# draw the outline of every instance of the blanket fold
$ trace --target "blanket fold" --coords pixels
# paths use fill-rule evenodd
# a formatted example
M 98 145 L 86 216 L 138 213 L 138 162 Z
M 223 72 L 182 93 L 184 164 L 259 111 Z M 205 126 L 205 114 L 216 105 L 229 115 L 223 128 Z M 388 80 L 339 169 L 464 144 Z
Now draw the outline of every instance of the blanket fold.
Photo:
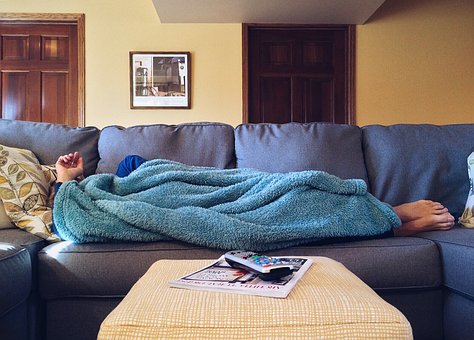
M 61 238 L 79 243 L 127 241 L 143 242 L 167 240 L 179 240 L 207 247 L 223 249 L 245 249 L 259 251 L 282 248 L 334 237 L 367 236 L 382 234 L 400 225 L 400 220 L 389 205 L 379 201 L 370 194 L 364 181 L 355 179 L 344 180 L 321 171 L 309 171 L 286 173 L 269 173 L 248 169 L 224 169 L 190 166 L 167 160 L 152 160 L 145 163 L 127 177 L 120 178 L 110 174 L 100 174 L 91 176 L 79 183 L 75 181 L 64 183 L 56 194 L 53 210 L 54 223 Z

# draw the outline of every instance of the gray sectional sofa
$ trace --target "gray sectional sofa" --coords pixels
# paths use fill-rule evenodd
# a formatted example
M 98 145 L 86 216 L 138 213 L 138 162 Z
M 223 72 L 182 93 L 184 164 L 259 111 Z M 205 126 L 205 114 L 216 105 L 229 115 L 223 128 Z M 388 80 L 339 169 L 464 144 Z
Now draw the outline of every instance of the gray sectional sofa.
M 440 201 L 457 217 L 462 213 L 469 190 L 466 158 L 474 149 L 474 124 L 438 126 L 433 125 L 353 126 L 318 123 L 308 124 L 272 124 L 231 126 L 217 123 L 136 126 L 127 128 L 110 126 L 100 130 L 94 127 L 78 128 L 41 123 L 0 120 L 0 144 L 32 150 L 42 164 L 52 164 L 60 154 L 80 149 L 86 161 L 86 174 L 113 172 L 121 159 L 128 154 L 138 154 L 146 158 L 165 158 L 193 165 L 215 166 L 220 168 L 249 167 L 272 172 L 282 172 L 312 169 L 322 170 L 344 178 L 360 178 L 366 181 L 371 192 L 380 199 L 393 205 L 424 198 Z M 48 244 L 42 239 L 17 228 L 0 229 L 0 334 L 2 339 L 95 339 L 102 320 L 121 300 L 131 287 L 152 263 L 160 259 L 214 259 L 222 254 L 223 250 L 209 249 L 181 242 L 78 244 L 63 242 Z M 339 239 L 270 252 L 274 255 L 282 254 L 327 256 L 343 263 L 385 299 L 403 312 L 411 323 L 416 339 L 469 339 L 474 332 L 474 231 L 457 226 L 448 232 L 427 232 L 411 237 L 395 237 L 350 241 Z

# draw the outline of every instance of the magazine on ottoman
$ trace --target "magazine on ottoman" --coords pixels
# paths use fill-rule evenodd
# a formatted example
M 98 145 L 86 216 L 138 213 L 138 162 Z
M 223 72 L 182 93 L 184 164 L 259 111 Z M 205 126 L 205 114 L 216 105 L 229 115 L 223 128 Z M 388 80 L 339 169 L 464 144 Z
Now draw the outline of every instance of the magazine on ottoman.
M 171 287 L 180 288 L 244 294 L 254 295 L 278 298 L 286 298 L 299 280 L 303 277 L 304 273 L 309 269 L 312 264 L 312 260 L 308 258 L 298 257 L 279 257 L 278 259 L 287 264 L 293 266 L 292 273 L 279 279 L 270 281 L 264 281 L 257 274 L 242 269 L 231 267 L 222 255 L 217 261 L 206 267 L 177 279 L 169 282 Z

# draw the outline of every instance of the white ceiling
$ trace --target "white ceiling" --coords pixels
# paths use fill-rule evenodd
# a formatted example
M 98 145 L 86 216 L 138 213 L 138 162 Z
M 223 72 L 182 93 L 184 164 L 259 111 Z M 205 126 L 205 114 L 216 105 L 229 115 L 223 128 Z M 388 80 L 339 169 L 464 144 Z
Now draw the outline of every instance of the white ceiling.
M 385 0 L 152 0 L 162 23 L 246 23 L 323 24 L 364 24 Z

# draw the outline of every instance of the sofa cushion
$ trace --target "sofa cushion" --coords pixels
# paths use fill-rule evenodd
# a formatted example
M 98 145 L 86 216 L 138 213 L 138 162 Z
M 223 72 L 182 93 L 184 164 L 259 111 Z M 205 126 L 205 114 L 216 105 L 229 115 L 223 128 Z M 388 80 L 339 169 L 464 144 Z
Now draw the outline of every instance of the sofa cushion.
M 422 199 L 428 199 L 441 202 L 455 217 L 459 217 L 463 212 L 469 189 L 469 183 L 466 158 L 474 149 L 474 124 L 464 124 L 440 126 L 424 124 L 408 124 L 406 125 L 380 126 L 376 125 L 363 127 L 363 140 L 364 150 L 371 191 L 379 199 L 392 205 L 397 205 L 407 202 Z
M 444 339 L 456 339 L 461 340 L 473 338 L 474 330 L 474 323 L 472 320 L 474 313 L 474 304 L 473 300 L 451 291 L 446 291 L 444 295 Z
M 154 159 L 159 158 L 173 160 L 190 165 L 205 166 L 213 166 L 221 168 L 234 167 L 234 144 L 233 129 L 230 125 L 214 123 L 190 123 L 192 124 L 170 125 L 156 124 L 158 125 L 135 126 L 126 128 L 118 126 L 108 126 L 103 129 L 100 136 L 99 147 L 100 160 L 97 171 L 99 173 L 115 173 L 119 162 L 127 155 L 135 154 L 147 159 Z
M 47 242 L 42 238 L 18 228 L 14 228 L 12 229 L 6 229 L 0 230 L 0 242 L 8 243 L 12 244 L 16 246 L 20 246 L 26 249 L 30 257 L 31 267 L 32 273 L 32 289 L 36 290 L 37 285 L 38 259 L 37 255 L 40 250 L 47 245 Z
M 312 170 L 321 170 L 343 178 L 360 178 L 367 182 L 367 178 L 361 144 L 361 129 L 356 126 L 322 123 L 290 123 L 286 124 L 246 124 L 237 126 L 235 130 L 235 141 L 237 168 L 252 168 L 269 172 L 282 172 Z
M 204 248 L 181 242 L 128 243 L 112 244 L 75 244 L 68 242 L 61 242 L 49 246 L 40 251 L 39 258 L 41 269 L 39 276 L 41 296 L 46 299 L 86 296 L 124 296 L 133 285 L 155 261 L 162 259 L 216 259 L 223 254 L 222 250 Z M 369 285 L 378 291 L 397 291 L 407 289 L 433 289 L 441 286 L 441 270 L 438 250 L 434 242 L 418 238 L 405 237 L 380 239 L 322 245 L 310 245 L 284 249 L 267 253 L 274 255 L 326 256 L 341 262 Z
M 442 264 L 444 270 L 443 275 L 444 285 L 454 291 L 474 300 L 474 230 L 461 227 L 456 227 L 448 231 L 436 231 L 421 233 L 416 236 L 434 241 L 438 246 L 440 251 Z
M 31 326 L 34 322 L 34 317 L 31 312 L 35 308 L 30 304 L 31 298 L 30 291 L 32 284 L 32 274 L 29 254 L 25 249 L 19 246 L 0 242 L 0 339 L 7 339 L 15 340 L 38 339 L 34 336 Z
M 40 291 L 42 298 L 49 299 L 69 297 L 116 296 L 125 296 L 131 287 L 146 271 L 154 262 L 160 259 L 214 259 L 222 255 L 222 251 L 205 248 L 177 241 L 165 242 L 139 243 L 75 244 L 68 241 L 64 241 L 44 247 L 38 255 L 41 268 L 39 273 Z
M 99 130 L 94 127 L 77 128 L 56 124 L 30 122 L 0 119 L 0 144 L 20 148 L 31 150 L 36 156 L 41 164 L 49 165 L 54 164 L 59 156 L 74 151 L 80 151 L 85 161 L 84 175 L 89 175 L 94 173 L 99 159 L 97 148 L 99 134 Z
M 438 249 L 435 243 L 429 240 L 424 240 L 411 237 L 388 237 L 377 239 L 371 239 L 347 242 L 340 242 L 302 246 L 270 252 L 269 255 L 280 255 L 291 254 L 303 256 L 325 256 L 339 261 L 375 290 L 380 293 L 391 293 L 404 290 L 429 289 L 439 288 L 442 284 L 442 271 Z
M 26 300 L 29 295 L 31 287 L 31 267 L 30 258 L 26 249 L 16 245 L 0 242 L 0 318 L 14 308 L 20 305 Z

